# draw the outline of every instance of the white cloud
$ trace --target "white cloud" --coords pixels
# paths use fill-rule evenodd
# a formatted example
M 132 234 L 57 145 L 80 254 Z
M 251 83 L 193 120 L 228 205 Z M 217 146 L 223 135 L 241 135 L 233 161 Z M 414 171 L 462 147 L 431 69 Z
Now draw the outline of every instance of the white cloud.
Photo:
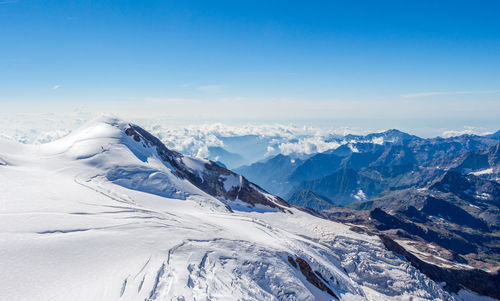
M 0 5 L 4 5 L 9 4 L 16 3 L 19 1 L 17 0 L 2 0 L 4 1 L 0 1 Z
M 208 154 L 208 147 L 218 146 L 224 147 L 223 137 L 238 137 L 251 135 L 255 135 L 261 137 L 269 143 L 266 149 L 268 151 L 274 151 L 273 145 L 296 137 L 298 133 L 302 133 L 302 129 L 293 126 L 279 125 L 252 125 L 232 126 L 220 123 L 215 123 L 185 126 L 165 126 L 169 121 L 150 121 L 144 126 L 150 131 L 157 136 L 169 147 L 178 151 L 199 157 L 206 157 Z
M 444 91 L 438 92 L 440 91 L 428 92 L 422 92 L 410 94 L 405 94 L 400 97 L 407 98 L 413 98 L 428 97 L 432 96 L 451 95 L 455 95 L 476 94 L 491 94 L 500 93 L 500 91 L 498 90 L 487 90 L 483 91 Z
M 64 136 L 74 129 L 79 127 L 86 121 L 90 119 L 93 115 L 83 110 L 77 110 L 70 112 L 65 112 L 64 114 L 50 113 L 28 113 L 12 114 L 0 112 L 0 135 L 6 136 L 22 143 L 35 144 L 46 143 L 60 138 Z
M 316 136 L 312 137 L 308 137 L 299 139 L 298 142 L 286 142 L 279 145 L 280 152 L 285 155 L 296 154 L 312 154 L 322 152 L 339 147 L 341 144 L 337 141 L 328 142 L 324 136 Z
M 456 130 L 444 130 L 440 136 L 446 138 L 459 136 L 464 135 L 485 135 L 493 133 L 488 131 L 487 131 L 483 128 L 474 127 L 470 126 L 466 126 L 462 129 Z
M 257 151 L 261 147 L 260 159 L 280 153 L 287 155 L 292 154 L 311 154 L 328 150 L 339 146 L 340 142 L 332 142 L 332 137 L 354 132 L 345 127 L 338 129 L 327 129 L 308 126 L 299 126 L 292 124 L 261 124 L 229 125 L 221 123 L 208 123 L 196 125 L 174 125 L 170 119 L 145 119 L 132 121 L 143 127 L 159 138 L 168 147 L 183 153 L 202 158 L 207 158 L 210 147 L 222 147 L 231 152 L 240 152 L 224 144 L 225 138 L 234 137 L 255 136 L 259 137 L 260 144 L 255 146 Z M 0 133 L 13 138 L 18 141 L 25 143 L 44 143 L 60 138 L 94 116 L 83 109 L 75 109 L 70 113 L 63 115 L 54 113 L 48 114 L 32 114 L 14 115 L 0 114 L 0 127 Z
M 324 151 L 338 147 L 341 143 L 333 142 L 332 138 L 348 133 L 360 133 L 355 131 L 350 131 L 345 127 L 338 129 L 327 129 L 308 126 L 299 126 L 292 124 L 261 124 L 229 125 L 221 123 L 208 123 L 196 125 L 173 125 L 170 120 L 161 119 L 155 120 L 148 119 L 137 122 L 160 139 L 168 147 L 183 153 L 207 159 L 209 147 L 222 147 L 228 151 L 241 154 L 238 150 L 234 150 L 228 145 L 223 144 L 226 138 L 231 137 L 258 136 L 261 145 L 255 145 L 256 149 L 261 148 L 260 159 L 280 153 L 287 155 L 294 154 L 311 154 Z
M 51 89 L 54 90 L 58 89 L 62 86 L 58 84 L 54 85 Z
M 192 124 L 193 120 L 183 124 L 169 118 L 147 118 L 139 119 L 133 118 L 129 120 L 141 126 L 163 141 L 167 147 L 183 153 L 203 158 L 209 156 L 209 147 L 222 147 L 228 151 L 242 155 L 250 163 L 279 153 L 287 155 L 296 154 L 312 154 L 333 149 L 351 142 L 338 138 L 347 134 L 367 134 L 366 129 L 344 127 L 336 128 L 325 128 L 309 126 L 298 126 L 294 124 L 260 124 L 256 123 L 239 125 L 230 125 L 222 123 L 216 123 Z M 95 115 L 84 108 L 77 109 L 73 108 L 71 112 L 42 114 L 36 113 L 11 114 L 7 112 L 0 112 L 0 135 L 12 136 L 15 140 L 25 143 L 45 143 L 61 137 Z M 487 128 L 474 127 L 470 126 L 459 129 L 446 129 L 438 130 L 442 137 L 447 137 L 465 134 L 486 134 Z M 233 149 L 228 141 L 227 137 L 244 137 L 246 136 L 258 136 L 257 140 L 246 140 L 258 142 L 250 142 L 249 146 L 252 150 L 243 150 L 237 146 Z M 254 152 L 255 157 L 247 157 L 241 151 Z M 366 142 L 383 143 L 382 139 L 374 140 Z M 371 130 L 367 132 L 375 132 Z

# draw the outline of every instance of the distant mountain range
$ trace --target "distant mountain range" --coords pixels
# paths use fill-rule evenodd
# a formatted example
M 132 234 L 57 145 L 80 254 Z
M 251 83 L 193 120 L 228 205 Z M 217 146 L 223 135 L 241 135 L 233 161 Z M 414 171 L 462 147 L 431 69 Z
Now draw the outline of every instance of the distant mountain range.
M 236 170 L 269 191 L 288 199 L 298 191 L 308 190 L 332 200 L 332 205 L 345 205 L 372 198 L 386 190 L 395 190 L 416 186 L 423 187 L 446 171 L 452 168 L 493 180 L 498 177 L 498 170 L 494 168 L 498 161 L 498 132 L 487 136 L 465 135 L 456 137 L 424 139 L 395 130 L 361 136 L 349 135 L 338 139 L 343 144 L 338 148 L 314 155 L 302 160 L 298 160 L 291 156 L 278 155 L 266 161 L 238 168 Z
M 395 130 L 363 136 L 348 135 L 343 138 L 346 142 L 339 147 L 310 157 L 292 164 L 293 159 L 282 155 L 236 170 L 271 192 L 280 195 L 291 204 L 313 211 L 322 216 L 339 222 L 351 224 L 360 232 L 380 235 L 386 247 L 400 254 L 435 281 L 446 283 L 447 289 L 454 290 L 460 287 L 468 287 L 484 295 L 500 298 L 500 274 L 497 273 L 500 264 L 500 132 L 485 136 L 465 135 L 455 137 L 424 139 Z

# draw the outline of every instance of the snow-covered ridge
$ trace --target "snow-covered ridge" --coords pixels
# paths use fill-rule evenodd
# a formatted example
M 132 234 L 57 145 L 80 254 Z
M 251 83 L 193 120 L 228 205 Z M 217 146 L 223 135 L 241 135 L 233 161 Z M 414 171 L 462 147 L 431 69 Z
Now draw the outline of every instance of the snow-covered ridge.
M 241 176 L 211 161 L 186 156 L 170 150 L 158 139 L 140 127 L 135 125 L 129 125 L 125 131 L 126 135 L 133 137 L 134 142 L 141 143 L 144 148 L 154 148 L 158 157 L 170 167 L 179 178 L 186 179 L 198 188 L 212 196 L 225 201 L 230 207 L 233 201 L 241 201 L 247 204 L 247 207 L 253 207 L 257 204 L 263 206 L 273 208 L 284 211 L 289 206 L 285 201 L 278 197 L 273 196 L 269 197 L 267 193 Z M 227 178 L 240 178 L 240 182 L 230 187 L 226 184 Z
M 352 232 L 347 226 L 321 219 L 292 208 L 253 184 L 212 162 L 193 159 L 171 151 L 141 128 L 111 117 L 102 117 L 87 124 L 63 138 L 48 144 L 31 146 L 0 140 L 0 158 L 9 164 L 0 165 L 0 263 L 0 300 L 11 300 L 295 300 L 448 300 L 454 298 L 405 261 L 385 249 L 378 238 Z
M 290 205 L 277 197 L 269 198 L 262 189 L 257 189 L 243 177 L 238 185 L 228 188 L 225 182 L 228 178 L 240 176 L 208 160 L 190 157 L 168 149 L 161 141 L 137 125 L 131 124 L 111 116 L 100 116 L 68 135 L 58 140 L 38 146 L 43 154 L 52 156 L 60 154 L 75 160 L 84 160 L 88 164 L 103 169 L 102 175 L 113 182 L 120 185 L 137 190 L 146 190 L 163 196 L 185 198 L 191 195 L 208 195 L 230 206 L 234 201 L 240 206 L 242 201 L 249 209 L 258 204 L 272 210 L 278 209 L 283 210 Z

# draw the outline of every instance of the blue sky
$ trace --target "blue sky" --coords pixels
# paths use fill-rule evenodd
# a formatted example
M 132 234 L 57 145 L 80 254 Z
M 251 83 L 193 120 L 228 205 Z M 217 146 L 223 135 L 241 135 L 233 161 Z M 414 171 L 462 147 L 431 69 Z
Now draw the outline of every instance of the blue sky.
M 361 120 L 368 124 L 372 121 L 384 126 L 410 128 L 433 122 L 442 127 L 476 126 L 492 129 L 500 125 L 500 2 L 495 1 L 53 1 L 0 0 L 0 100 L 5 110 L 15 112 L 62 111 L 82 107 L 92 111 L 106 111 L 133 117 L 155 116 L 184 119 L 275 121 L 318 120 L 340 124 Z

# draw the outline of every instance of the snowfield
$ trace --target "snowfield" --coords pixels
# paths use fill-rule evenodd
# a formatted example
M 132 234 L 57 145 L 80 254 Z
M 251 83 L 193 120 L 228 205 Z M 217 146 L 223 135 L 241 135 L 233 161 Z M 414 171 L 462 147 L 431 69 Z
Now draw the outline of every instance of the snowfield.
M 203 191 L 187 179 L 179 177 L 168 162 L 163 161 L 155 148 L 124 133 L 130 124 L 111 117 L 102 117 L 88 123 L 78 130 L 56 141 L 39 145 L 23 145 L 0 137 L 0 300 L 336 300 L 335 296 L 342 300 L 455 300 L 450 295 L 403 259 L 386 250 L 378 238 L 352 232 L 347 226 L 318 218 L 293 208 L 279 210 L 260 204 L 253 206 L 238 199 L 232 200 L 217 198 Z M 188 169 L 203 176 L 206 161 L 185 157 L 181 161 Z M 221 183 L 226 190 L 238 188 L 243 179 L 221 175 Z M 324 285 L 323 290 L 312 283 L 303 271 L 302 261 L 314 271 L 316 279 Z

